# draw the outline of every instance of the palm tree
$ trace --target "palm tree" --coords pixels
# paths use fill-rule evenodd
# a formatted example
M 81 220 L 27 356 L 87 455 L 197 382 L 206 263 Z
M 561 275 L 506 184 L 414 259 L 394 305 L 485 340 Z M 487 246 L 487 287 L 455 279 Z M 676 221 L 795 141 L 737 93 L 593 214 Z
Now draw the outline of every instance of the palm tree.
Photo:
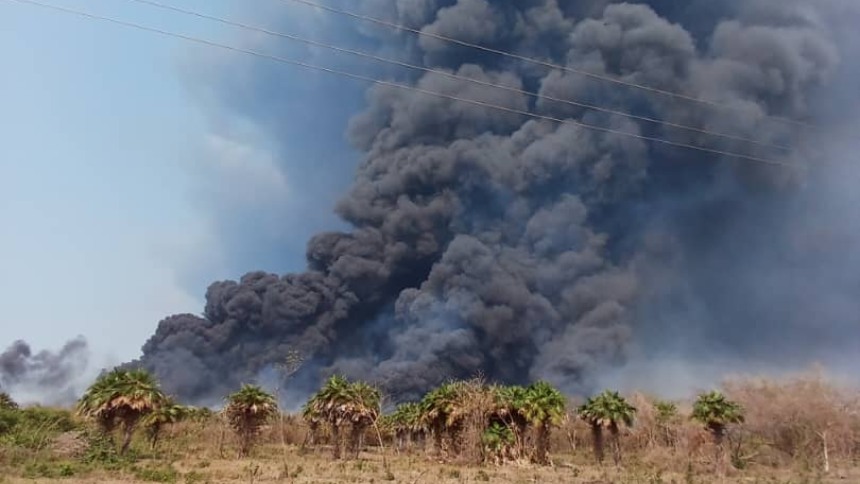
M 165 403 L 148 414 L 141 419 L 141 424 L 145 430 L 147 437 L 150 442 L 151 449 L 155 449 L 162 430 L 164 426 L 174 424 L 182 421 L 192 416 L 192 409 L 176 403 L 169 399 Z
M 351 429 L 349 441 L 351 450 L 357 454 L 360 449 L 361 437 L 368 426 L 375 424 L 379 416 L 381 396 L 377 389 L 363 382 L 352 383 L 342 376 L 335 375 L 329 378 L 321 389 L 309 399 L 303 410 L 303 416 L 313 430 L 321 421 L 327 423 L 332 433 L 334 458 L 339 459 L 342 455 L 342 436 L 341 431 L 346 424 L 351 424 Z
M 215 414 L 209 407 L 204 407 L 186 406 L 187 419 L 197 423 L 205 423 L 211 419 Z
M 678 409 L 675 403 L 668 401 L 661 401 L 659 400 L 654 403 L 654 408 L 656 411 L 655 420 L 657 424 L 662 431 L 662 437 L 664 440 L 666 445 L 674 446 L 675 442 L 671 426 L 673 422 L 675 422 L 678 417 Z
M 509 426 L 499 423 L 498 421 L 494 421 L 485 429 L 482 435 L 482 442 L 491 455 L 498 464 L 502 463 L 514 443 L 516 438 L 513 431 Z
M 463 430 L 463 421 L 467 413 L 464 403 L 467 386 L 467 382 L 450 382 L 436 388 L 427 393 L 420 403 L 421 409 L 421 423 L 430 431 L 433 436 L 437 451 L 442 454 L 455 453 L 459 452 L 461 431 Z
M 549 464 L 549 439 L 551 426 L 560 424 L 564 416 L 565 408 L 565 399 L 561 392 L 545 381 L 538 381 L 527 387 L 521 405 L 520 412 L 534 428 L 536 444 L 533 459 L 536 463 L 544 465 Z
M 743 408 L 737 403 L 727 399 L 723 394 L 717 391 L 700 394 L 693 406 L 692 418 L 703 424 L 712 436 L 717 447 L 721 447 L 724 439 L 726 427 L 731 424 L 736 424 L 744 422 Z
M 523 457 L 525 453 L 525 444 L 526 432 L 529 422 L 528 417 L 523 413 L 523 409 L 527 396 L 527 391 L 526 387 L 516 385 L 511 386 L 499 386 L 494 388 L 496 397 L 496 412 L 499 418 L 512 430 L 514 437 L 514 450 L 515 458 Z
M 309 399 L 303 410 L 303 417 L 310 424 L 312 434 L 321 422 L 329 425 L 333 442 L 333 456 L 336 460 L 341 458 L 342 445 L 340 431 L 346 421 L 346 417 L 343 411 L 343 403 L 349 401 L 349 381 L 337 374 L 329 378 L 320 390 Z
M 310 400 L 302 407 L 302 417 L 308 425 L 308 431 L 302 446 L 303 451 L 307 445 L 314 446 L 316 445 L 317 436 L 320 426 L 323 422 L 323 415 L 320 413 L 321 409 L 312 395 Z
M 613 443 L 613 456 L 616 466 L 621 462 L 621 453 L 619 437 L 619 425 L 632 426 L 636 412 L 636 408 L 630 404 L 617 392 L 607 391 L 595 397 L 589 398 L 578 410 L 579 417 L 591 426 L 595 456 L 598 463 L 602 463 L 604 455 L 603 430 L 609 429 Z
M 419 403 L 413 402 L 398 404 L 392 414 L 388 416 L 387 420 L 397 442 L 397 447 L 401 449 L 405 448 L 411 448 L 412 444 L 423 433 L 424 429 L 421 419 L 421 407 Z
M 19 408 L 18 404 L 15 402 L 9 394 L 4 392 L 0 392 L 0 410 L 15 410 Z
M 351 424 L 350 443 L 350 447 L 354 454 L 357 459 L 361 449 L 363 436 L 366 429 L 371 426 L 376 424 L 380 414 L 381 395 L 378 389 L 364 382 L 354 382 L 349 386 L 350 402 L 345 409 L 349 420 Z
M 166 403 L 167 399 L 160 389 L 154 377 L 144 370 L 116 369 L 99 377 L 80 399 L 77 406 L 78 415 L 96 421 L 105 433 L 110 433 L 120 424 L 123 429 L 124 438 L 120 453 L 125 453 L 130 445 L 134 430 L 142 418 Z
M 262 390 L 259 386 L 251 385 L 243 385 L 240 390 L 226 397 L 227 405 L 223 411 L 231 428 L 236 432 L 240 440 L 240 458 L 248 455 L 262 426 L 277 414 L 278 407 L 274 396 Z

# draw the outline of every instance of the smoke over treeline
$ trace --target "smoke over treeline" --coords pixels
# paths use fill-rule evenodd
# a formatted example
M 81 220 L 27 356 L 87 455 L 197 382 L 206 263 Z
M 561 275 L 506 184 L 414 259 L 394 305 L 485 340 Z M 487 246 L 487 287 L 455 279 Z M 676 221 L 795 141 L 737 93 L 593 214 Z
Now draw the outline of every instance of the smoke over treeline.
M 405 23 L 414 28 L 718 103 L 718 108 L 603 82 L 411 34 L 361 28 L 388 52 L 432 68 L 561 99 L 573 99 L 671 122 L 793 148 L 791 152 L 677 129 L 480 86 L 431 73 L 399 77 L 423 89 L 624 132 L 803 165 L 806 172 L 662 145 L 641 139 L 542 120 L 388 87 L 370 88 L 366 109 L 351 120 L 348 137 L 365 158 L 335 211 L 352 229 L 316 235 L 307 245 L 307 272 L 283 275 L 252 271 L 237 281 L 217 281 L 208 288 L 203 316 L 180 314 L 164 319 L 136 363 L 154 371 L 168 390 L 189 400 L 206 401 L 255 378 L 296 349 L 307 359 L 295 382 L 311 391 L 325 373 L 339 372 L 377 382 L 399 399 L 411 398 L 444 380 L 478 373 L 511 384 L 544 377 L 570 391 L 590 391 L 602 373 L 638 355 L 665 351 L 705 358 L 716 354 L 775 361 L 814 358 L 858 341 L 858 223 L 839 219 L 847 199 L 833 198 L 834 169 L 843 159 L 823 132 L 772 119 L 773 115 L 826 127 L 837 117 L 824 100 L 845 89 L 846 65 L 856 55 L 843 40 L 841 28 L 860 18 L 852 2 L 787 0 L 614 2 L 608 1 L 381 0 L 362 4 L 367 13 Z M 856 95 L 839 105 L 856 106 Z
M 23 402 L 36 401 L 45 404 L 67 404 L 77 399 L 81 388 L 77 386 L 89 362 L 89 352 L 86 340 L 81 336 L 66 343 L 57 351 L 43 350 L 35 353 L 25 341 L 16 341 L 0 353 L 0 391 L 12 393 Z

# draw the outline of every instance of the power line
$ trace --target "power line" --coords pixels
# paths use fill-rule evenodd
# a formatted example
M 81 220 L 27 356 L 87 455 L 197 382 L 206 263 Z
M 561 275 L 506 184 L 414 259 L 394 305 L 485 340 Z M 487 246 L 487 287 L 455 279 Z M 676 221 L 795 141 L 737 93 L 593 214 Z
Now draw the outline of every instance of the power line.
M 560 70 L 598 80 L 638 89 L 648 92 L 673 98 L 697 103 L 722 110 L 739 111 L 739 109 L 716 102 L 628 81 L 607 75 L 600 74 L 557 64 L 465 41 L 443 35 L 412 28 L 404 25 L 349 11 L 307 0 L 279 0 L 283 1 L 290 1 L 360 20 L 398 30 L 406 31 L 415 34 L 506 57 L 552 69 Z M 815 126 L 808 123 L 784 117 L 764 114 L 764 118 L 806 128 L 814 128 Z
M 803 168 L 797 164 L 703 147 L 591 125 L 570 119 L 563 119 L 547 116 L 476 100 L 468 99 L 415 87 L 377 79 L 335 69 L 310 64 L 252 50 L 228 45 L 182 34 L 69 8 L 44 3 L 34 0 L 6 0 L 31 5 L 90 19 L 103 21 L 135 29 L 180 39 L 199 44 L 254 56 L 285 64 L 328 73 L 365 82 L 420 93 L 524 116 L 564 124 L 568 124 L 595 131 L 623 136 L 685 149 L 697 151 L 787 168 Z
M 274 31 L 259 27 L 166 4 L 152 0 L 127 0 L 204 19 L 236 27 L 309 45 L 373 60 L 379 62 L 434 74 L 479 85 L 498 89 L 538 99 L 542 99 L 587 109 L 678 129 L 719 137 L 726 139 L 784 151 L 791 151 L 791 147 L 740 136 L 717 132 L 706 129 L 676 123 L 647 116 L 634 114 L 578 101 L 559 98 L 469 77 L 388 58 L 365 52 L 333 45 L 286 33 Z

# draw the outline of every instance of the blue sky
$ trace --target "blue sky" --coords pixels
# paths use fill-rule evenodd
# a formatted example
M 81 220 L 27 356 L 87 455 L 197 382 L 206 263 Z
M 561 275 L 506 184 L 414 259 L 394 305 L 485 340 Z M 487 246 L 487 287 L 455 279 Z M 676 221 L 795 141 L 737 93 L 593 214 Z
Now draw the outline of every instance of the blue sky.
M 0 325 L 0 351 L 18 338 L 30 342 L 35 349 L 55 348 L 79 334 L 88 338 L 98 365 L 132 358 L 163 316 L 179 312 L 201 313 L 206 285 L 214 279 L 238 277 L 247 270 L 291 271 L 303 268 L 303 246 L 312 232 L 339 226 L 330 209 L 352 174 L 356 158 L 342 136 L 347 119 L 360 107 L 362 87 L 250 58 L 4 0 L 0 4 L 0 207 L 2 270 L 0 276 L 0 302 L 5 310 Z M 324 60 L 321 54 L 278 45 L 252 34 L 122 1 L 52 0 L 57 4 L 220 41 Z M 268 11 L 237 9 L 243 2 L 224 0 L 197 2 L 186 0 L 171 4 L 245 21 L 269 19 L 269 27 L 289 25 L 314 33 L 337 32 L 335 26 L 311 13 L 271 1 Z

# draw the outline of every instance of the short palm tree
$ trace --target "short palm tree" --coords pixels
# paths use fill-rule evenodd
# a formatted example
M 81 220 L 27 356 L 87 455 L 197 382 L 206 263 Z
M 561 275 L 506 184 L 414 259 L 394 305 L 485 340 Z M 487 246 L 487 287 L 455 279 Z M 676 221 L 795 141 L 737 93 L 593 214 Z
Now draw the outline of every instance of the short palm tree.
M 621 460 L 621 454 L 619 436 L 619 426 L 622 424 L 626 426 L 632 426 L 636 412 L 636 408 L 630 404 L 617 392 L 607 391 L 588 399 L 578 410 L 579 417 L 591 426 L 595 457 L 598 463 L 602 463 L 604 456 L 603 429 L 608 429 L 612 437 L 614 462 L 618 465 Z
M 335 375 L 329 378 L 321 389 L 309 399 L 303 410 L 303 417 L 313 427 L 324 421 L 328 425 L 332 433 L 334 458 L 339 459 L 342 455 L 342 436 L 341 431 L 347 424 L 351 425 L 350 440 L 350 448 L 357 453 L 360 449 L 361 436 L 367 427 L 376 423 L 380 413 L 380 407 L 381 395 L 377 389 L 363 382 L 356 382 L 352 383 L 342 376 Z
M 184 408 L 186 408 L 187 418 L 188 420 L 199 423 L 204 423 L 210 420 L 215 414 L 211 409 L 207 407 L 202 407 L 188 406 Z
M 9 394 L 4 392 L 0 392 L 0 410 L 14 410 L 18 409 L 18 404 L 14 400 Z
M 330 377 L 319 391 L 310 398 L 303 408 L 303 417 L 309 424 L 313 432 L 321 423 L 327 424 L 330 429 L 333 442 L 333 456 L 336 460 L 341 458 L 342 446 L 340 431 L 347 421 L 343 406 L 349 399 L 349 381 L 339 375 L 335 375 Z
M 482 442 L 485 448 L 496 463 L 501 464 L 509 453 L 511 446 L 515 444 L 515 436 L 513 430 L 508 426 L 500 423 L 496 421 L 491 423 L 483 432 L 482 436 Z
M 276 415 L 279 410 L 274 396 L 266 392 L 258 386 L 252 385 L 243 385 L 239 391 L 231 394 L 226 398 L 227 404 L 223 411 L 230 426 L 238 436 L 240 441 L 240 447 L 239 454 L 241 458 L 248 455 L 262 426 Z
M 460 435 L 463 428 L 463 422 L 467 412 L 465 406 L 466 394 L 468 390 L 468 383 L 459 381 L 444 384 L 432 390 L 426 394 L 420 403 L 421 409 L 421 422 L 430 432 L 433 436 L 437 451 L 443 454 L 459 452 L 460 444 Z
M 357 459 L 362 446 L 362 440 L 365 430 L 376 423 L 380 415 L 380 411 L 381 395 L 378 389 L 364 382 L 355 382 L 350 385 L 349 393 L 350 395 L 350 402 L 346 409 L 348 418 L 351 424 L 350 443 L 350 447 L 353 452 Z
M 496 412 L 499 418 L 512 430 L 514 437 L 514 454 L 515 458 L 522 458 L 525 454 L 525 446 L 526 432 L 529 422 L 528 417 L 522 412 L 527 398 L 527 391 L 526 387 L 516 385 L 511 386 L 499 386 L 494 388 L 496 399 Z
M 163 405 L 167 400 L 153 376 L 144 370 L 116 369 L 99 377 L 78 401 L 77 410 L 79 415 L 97 422 L 104 432 L 111 433 L 117 426 L 122 425 L 124 437 L 120 453 L 125 453 L 130 445 L 134 430 L 141 419 Z
M 738 404 L 728 399 L 721 393 L 717 391 L 700 394 L 695 402 L 693 407 L 692 418 L 703 424 L 712 436 L 716 445 L 721 446 L 724 438 L 726 429 L 728 425 L 742 423 L 744 422 L 744 415 L 743 408 Z
M 549 463 L 549 446 L 550 428 L 554 425 L 559 425 L 564 417 L 566 400 L 560 391 L 545 381 L 538 381 L 527 387 L 520 408 L 520 412 L 532 426 L 535 431 L 535 448 L 533 459 L 536 463 L 544 465 Z
M 388 416 L 387 420 L 396 439 L 398 448 L 411 447 L 412 443 L 423 433 L 424 429 L 421 419 L 421 407 L 419 403 L 413 402 L 398 404 L 392 414 Z
M 661 431 L 665 445 L 674 446 L 675 442 L 675 438 L 672 431 L 672 425 L 678 418 L 678 409 L 675 403 L 668 401 L 656 401 L 654 404 L 654 408 L 656 412 L 655 421 Z
M 152 449 L 156 448 L 162 430 L 166 426 L 180 422 L 191 417 L 192 413 L 191 408 L 176 403 L 169 399 L 165 403 L 148 414 L 141 419 L 141 424 L 145 431 Z

